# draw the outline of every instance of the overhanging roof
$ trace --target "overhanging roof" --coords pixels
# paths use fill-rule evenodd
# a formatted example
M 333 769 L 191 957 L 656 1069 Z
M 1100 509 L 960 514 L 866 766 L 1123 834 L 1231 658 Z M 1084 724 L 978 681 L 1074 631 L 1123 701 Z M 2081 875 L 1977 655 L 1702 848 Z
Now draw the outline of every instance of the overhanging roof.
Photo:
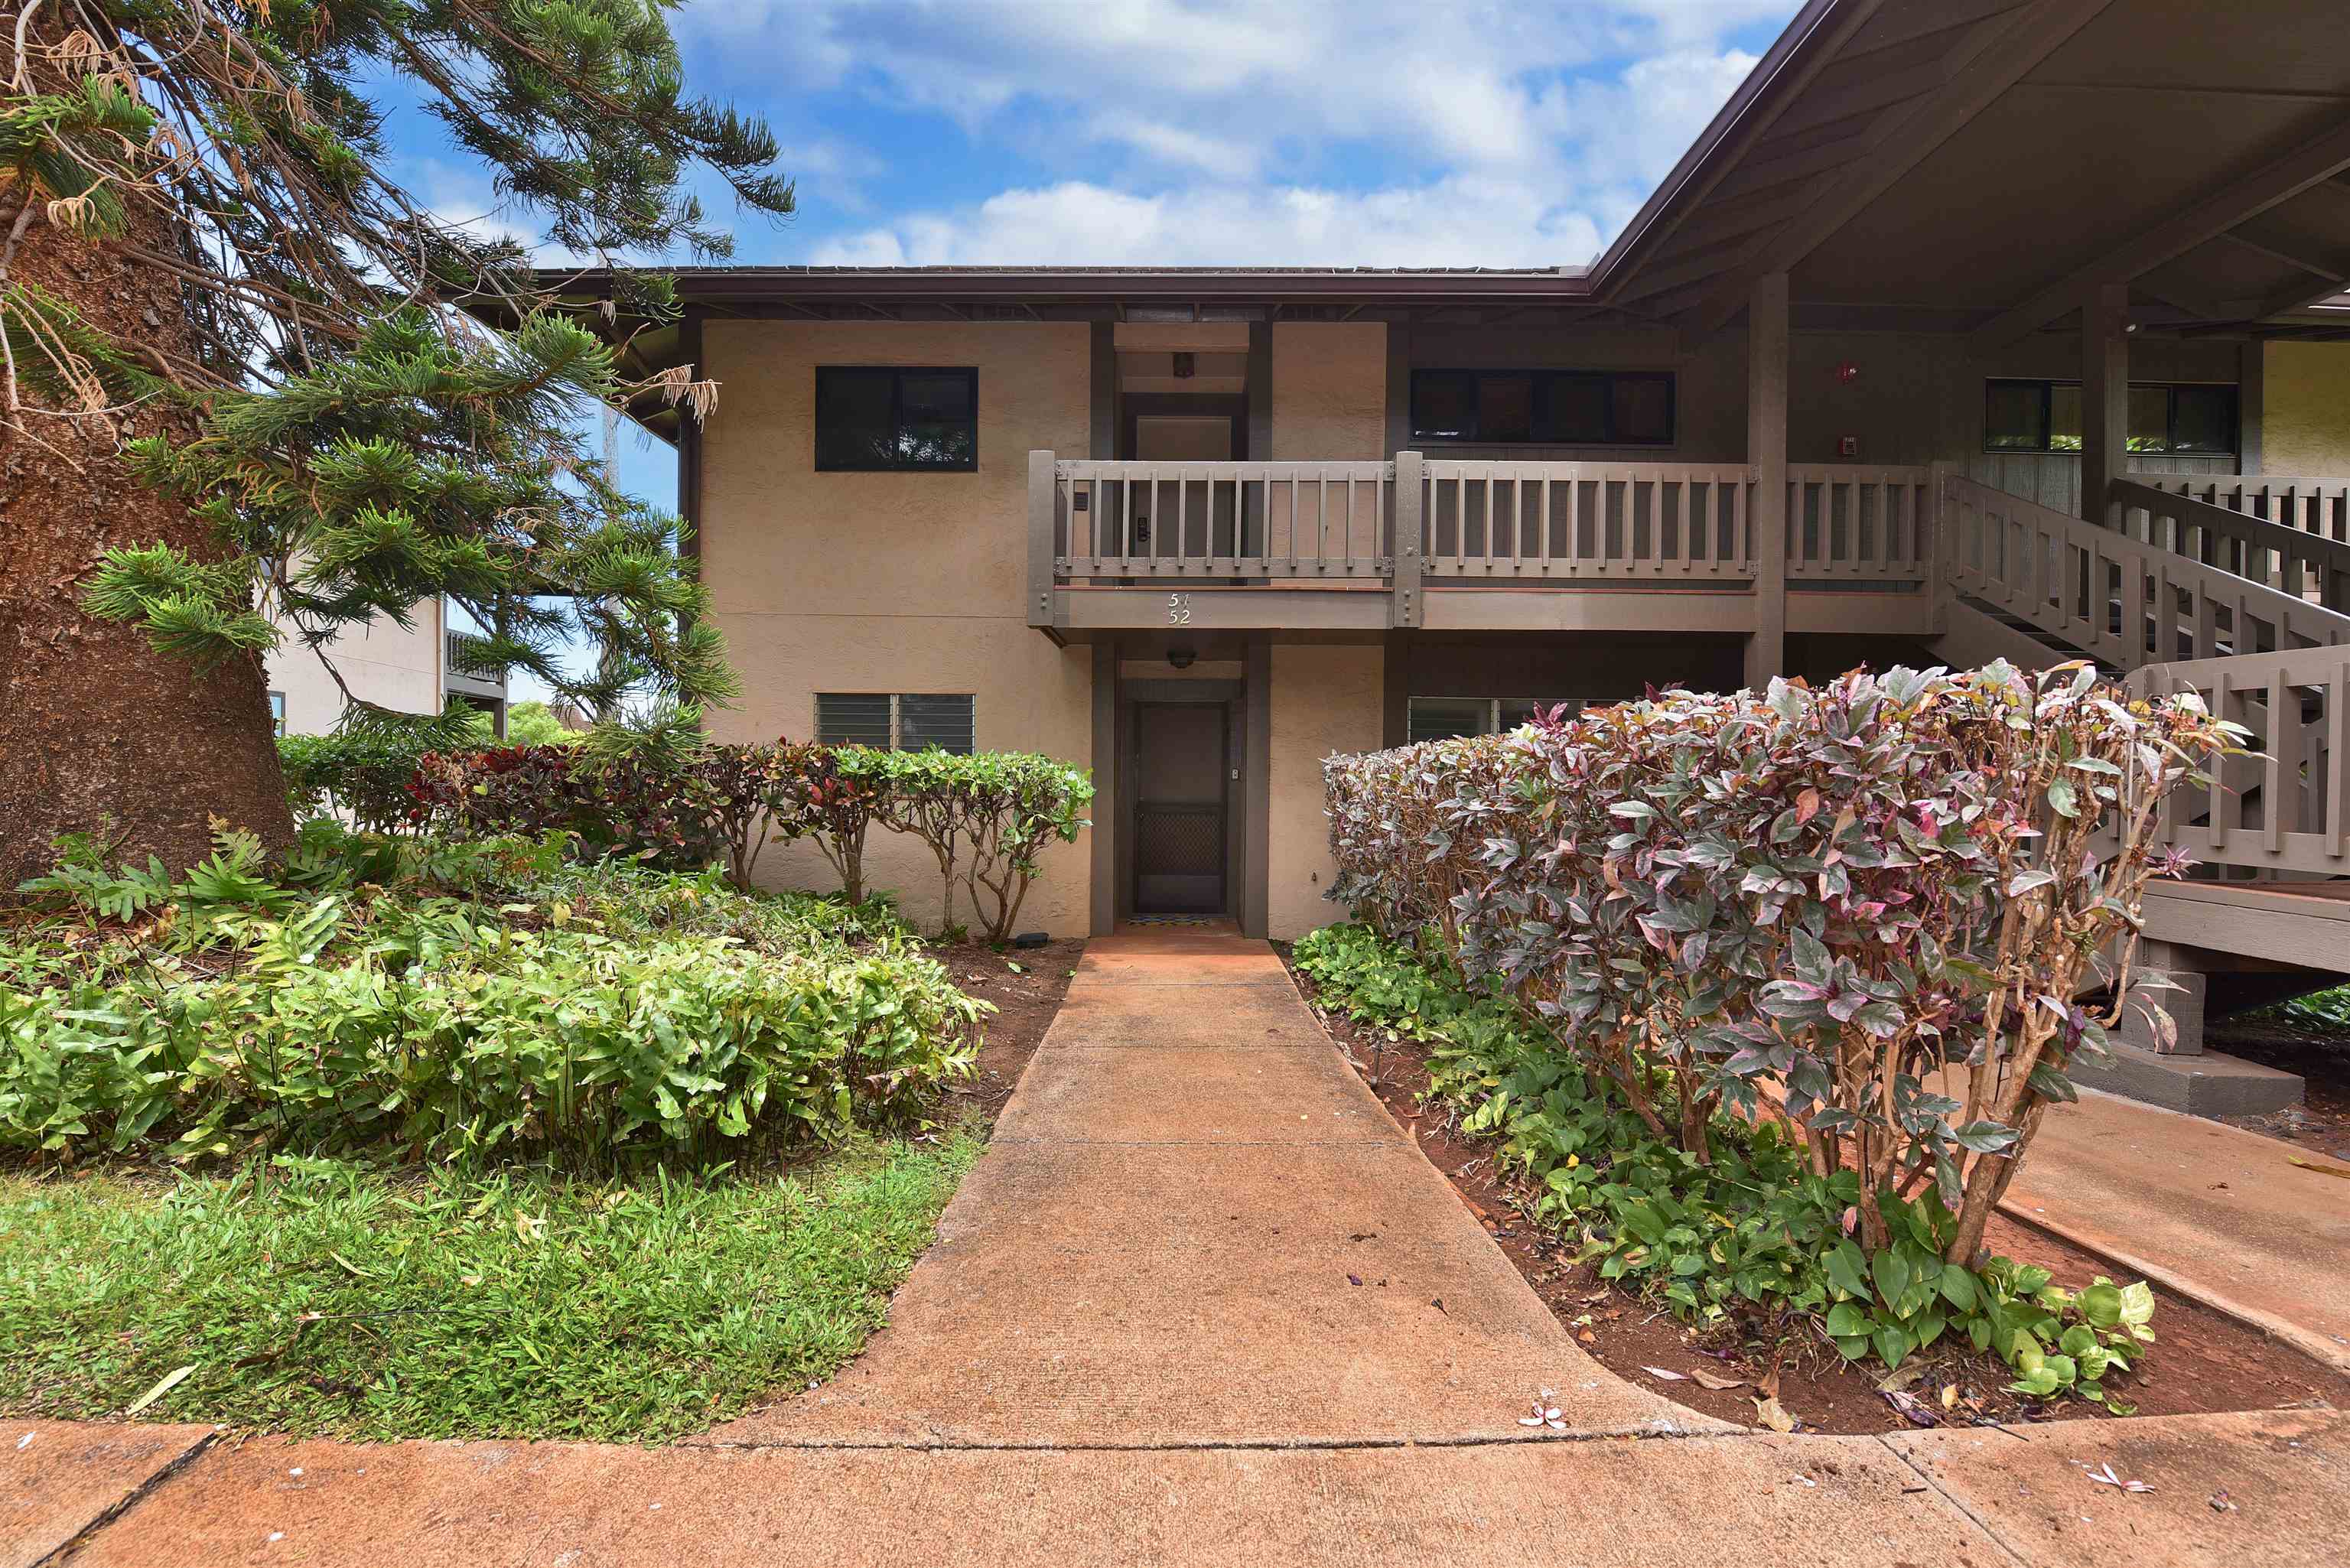
M 1343 315 L 1380 306 L 1601 315 L 1710 334 L 1739 315 L 1760 275 L 1787 270 L 1798 310 L 1862 321 L 1923 320 L 1974 334 L 1984 349 L 2061 320 L 2093 285 L 2128 284 L 2135 323 L 2148 331 L 2319 338 L 2350 335 L 2350 56 L 2335 0 L 1810 0 L 1624 231 L 1592 266 L 1540 269 L 1056 266 L 838 267 L 751 265 L 677 269 L 681 296 L 705 314 L 872 319 L 922 313 L 939 318 L 1164 310 Z M 631 369 L 656 369 L 687 354 L 677 328 L 627 322 Z M 598 273 L 541 275 L 543 283 L 585 306 L 608 287 Z
M 1864 309 L 1929 308 L 1970 316 L 1986 347 L 2063 317 L 2095 282 L 2131 284 L 2135 315 L 2144 328 L 2316 337 L 2350 328 L 2350 318 L 2322 309 L 2350 276 L 2350 53 L 2338 47 L 2344 14 L 2334 0 L 1813 0 L 1593 271 L 1598 297 L 1705 332 L 1735 316 L 1761 274 L 1786 269 L 1797 301 Z

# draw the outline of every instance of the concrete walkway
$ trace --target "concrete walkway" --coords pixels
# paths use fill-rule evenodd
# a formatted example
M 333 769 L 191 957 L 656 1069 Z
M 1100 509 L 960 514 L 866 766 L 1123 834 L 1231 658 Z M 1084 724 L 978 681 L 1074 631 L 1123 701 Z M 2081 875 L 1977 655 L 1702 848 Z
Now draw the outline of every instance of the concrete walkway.
M 1264 943 L 1174 930 L 1092 943 L 1054 1024 L 999 1121 L 993 1145 L 942 1217 L 940 1239 L 897 1294 L 888 1326 L 848 1373 L 823 1390 L 718 1429 L 711 1441 L 762 1444 L 943 1444 L 1055 1448 L 1447 1442 L 1513 1438 L 1536 1391 L 1550 1387 L 1576 1426 L 1596 1432 L 1684 1431 L 1716 1424 L 1608 1376 L 1580 1349 L 1336 1050 Z
M 1584 1356 L 1407 1137 L 1338 1058 L 1263 945 L 1174 932 L 1094 944 L 1048 1037 L 868 1355 L 836 1383 L 665 1450 L 562 1444 L 214 1442 L 203 1429 L 0 1422 L 0 1563 L 609 1564 L 1077 1564 L 1485 1563 L 1519 1552 L 1549 1563 L 2066 1565 L 2123 1554 L 2135 1563 L 2335 1564 L 2350 1501 L 2350 1417 L 2324 1410 L 1828 1439 L 1734 1431 L 1625 1383 Z M 1538 1389 L 1552 1388 L 1573 1429 L 1529 1430 L 1516 1421 Z M 2132 1494 L 2088 1480 L 2088 1466 L 2155 1489 Z
M 2350 1371 L 2350 1180 L 2291 1164 L 2294 1157 L 2338 1164 L 2301 1147 L 2210 1120 L 2085 1090 L 2077 1105 L 2052 1109 L 2002 1206 L 2014 1217 L 2116 1260 L 2118 1266 L 2228 1311 L 2344 1371 Z

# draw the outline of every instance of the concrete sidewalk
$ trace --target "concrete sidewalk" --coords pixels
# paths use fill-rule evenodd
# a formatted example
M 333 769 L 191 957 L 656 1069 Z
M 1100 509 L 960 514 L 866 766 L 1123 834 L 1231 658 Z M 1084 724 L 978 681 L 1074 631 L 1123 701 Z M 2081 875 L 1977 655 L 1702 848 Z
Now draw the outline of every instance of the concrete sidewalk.
M 1266 944 L 1178 929 L 1092 942 L 1053 1026 L 1000 1119 L 989 1151 L 941 1218 L 940 1239 L 897 1293 L 887 1327 L 848 1372 L 821 1390 L 717 1429 L 706 1441 L 765 1445 L 1264 1446 L 1515 1439 L 1531 1399 L 1548 1387 L 1576 1427 L 1594 1432 L 1707 1430 L 1719 1424 L 1607 1375 L 1583 1352 L 1333 1047 Z
M 1733 1430 L 1619 1380 L 1584 1355 L 1332 1047 L 1263 944 L 1178 933 L 1095 943 L 1056 1021 L 873 1346 L 837 1382 L 668 1449 L 559 1444 L 215 1441 L 203 1428 L 0 1422 L 0 1564 L 629 1565 L 1085 1564 L 1488 1563 L 1513 1552 L 1562 1563 L 2063 1565 L 2124 1554 L 2136 1564 L 2337 1564 L 2350 1501 L 2350 1417 L 2304 1410 L 1829 1439 Z M 1538 1389 L 1552 1389 L 1573 1430 L 1526 1429 L 1516 1420 Z M 2154 1490 L 2134 1493 L 2088 1479 L 2103 1466 Z
M 2013 1216 L 2116 1260 L 2117 1265 L 2250 1322 L 2331 1366 L 2350 1372 L 2350 1181 L 2291 1164 L 2311 1151 L 2223 1124 L 2085 1090 L 2077 1105 L 2052 1108 L 2002 1207 Z

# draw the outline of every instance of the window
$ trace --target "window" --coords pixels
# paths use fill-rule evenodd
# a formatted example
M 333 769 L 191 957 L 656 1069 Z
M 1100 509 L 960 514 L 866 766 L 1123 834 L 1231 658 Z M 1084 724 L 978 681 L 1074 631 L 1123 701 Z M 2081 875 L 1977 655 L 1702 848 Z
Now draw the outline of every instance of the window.
M 282 739 L 286 733 L 286 694 L 278 691 L 272 691 L 267 692 L 274 735 Z
M 1675 380 L 1670 373 L 1627 373 L 1546 370 L 1496 371 L 1415 369 L 1411 382 L 1411 421 L 1414 439 L 1478 442 L 1612 445 L 1669 445 L 1674 439 Z
M 818 472 L 889 471 L 975 471 L 977 464 L 977 369 L 820 367 L 816 369 L 815 466 Z
M 964 755 L 974 751 L 974 697 L 969 694 L 817 693 L 816 699 L 817 740 L 827 744 L 859 744 L 887 749 L 920 750 L 933 746 Z
M 1566 709 L 1569 718 L 1600 702 L 1591 699 L 1514 699 L 1412 697 L 1408 702 L 1408 740 L 1413 743 L 1467 735 L 1499 733 L 1516 729 L 1559 706 Z
M 2128 389 L 2127 450 L 2133 452 L 2232 456 L 2237 449 L 2237 389 L 2230 385 L 2182 383 L 2132 383 Z M 1987 382 L 1984 450 L 1996 452 L 2078 452 L 2083 448 L 2082 392 L 2078 382 L 1996 379 Z

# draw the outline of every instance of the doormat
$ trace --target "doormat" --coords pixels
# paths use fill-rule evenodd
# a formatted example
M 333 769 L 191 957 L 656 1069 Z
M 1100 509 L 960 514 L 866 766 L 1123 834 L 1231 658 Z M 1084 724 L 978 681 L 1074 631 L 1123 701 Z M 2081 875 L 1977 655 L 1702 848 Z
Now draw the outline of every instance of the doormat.
M 1225 915 L 1135 915 L 1128 918 L 1121 923 L 1133 926 L 1216 926 L 1229 923 L 1232 917 Z

